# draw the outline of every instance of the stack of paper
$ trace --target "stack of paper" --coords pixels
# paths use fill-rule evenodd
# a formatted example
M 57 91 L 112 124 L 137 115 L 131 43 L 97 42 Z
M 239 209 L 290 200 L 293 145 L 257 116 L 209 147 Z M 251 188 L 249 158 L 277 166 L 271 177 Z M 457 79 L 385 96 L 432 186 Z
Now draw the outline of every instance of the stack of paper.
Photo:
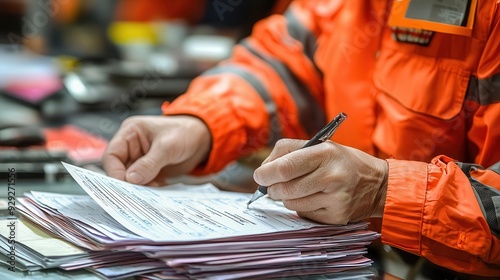
M 85 268 L 111 279 L 140 275 L 144 279 L 206 279 L 279 278 L 295 276 L 339 273 L 349 279 L 356 270 L 356 277 L 365 276 L 372 272 L 358 269 L 371 266 L 371 261 L 363 256 L 366 246 L 378 236 L 375 232 L 369 231 L 366 223 L 358 223 L 341 226 L 322 225 L 300 218 L 293 212 L 283 207 L 281 203 L 264 198 L 254 203 L 250 209 L 245 206 L 251 195 L 225 192 L 210 193 L 186 191 L 176 189 L 166 190 L 133 185 L 71 165 L 65 164 L 69 172 L 90 196 L 81 196 L 33 192 L 26 194 L 26 198 L 19 199 L 19 210 L 22 215 L 53 235 L 57 236 L 82 249 L 50 263 L 67 270 Z M 43 268 L 50 266 L 40 261 L 42 253 L 36 257 L 31 255 L 25 258 Z M 29 242 L 19 245 L 29 249 Z
M 60 267 L 77 262 L 81 262 L 84 260 L 103 258 L 112 258 L 114 259 L 132 254 L 135 258 L 141 254 L 133 252 L 90 251 L 77 247 L 66 241 L 55 238 L 35 226 L 27 220 L 22 219 L 20 220 L 0 220 L 0 251 L 3 253 L 0 256 L 0 263 L 10 267 L 13 260 L 20 271 L 34 271 L 43 269 Z M 16 238 L 14 243 L 6 237 L 9 235 Z M 15 234 L 10 233 L 11 227 L 15 227 Z M 13 256 L 13 258 L 8 257 Z

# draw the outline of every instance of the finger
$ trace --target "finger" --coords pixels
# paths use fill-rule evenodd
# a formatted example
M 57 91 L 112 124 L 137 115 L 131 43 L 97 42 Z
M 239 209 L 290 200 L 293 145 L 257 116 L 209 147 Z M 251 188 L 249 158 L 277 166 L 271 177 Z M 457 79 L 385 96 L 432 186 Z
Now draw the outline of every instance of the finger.
M 102 159 L 102 164 L 104 169 L 108 176 L 121 180 L 125 180 L 125 174 L 126 166 L 128 159 L 128 144 L 124 141 L 119 140 L 119 138 L 114 137 L 108 144 L 108 145 Z
M 127 145 L 128 157 L 127 161 L 127 168 L 134 162 L 149 151 L 151 144 L 151 142 L 145 132 L 134 131 L 123 137 L 124 140 Z
M 164 186 L 168 184 L 168 178 L 171 178 L 186 174 L 193 170 L 194 168 L 193 164 L 190 162 L 185 161 L 187 162 L 178 163 L 180 164 L 169 165 L 160 170 L 156 177 L 151 181 L 145 184 L 145 185 L 152 186 Z
M 275 184 L 289 181 L 309 173 L 318 168 L 322 161 L 321 157 L 315 156 L 314 149 L 318 149 L 315 147 L 309 147 L 307 148 L 291 152 L 269 162 L 256 169 L 254 173 L 254 180 L 259 184 L 265 186 L 270 186 Z
M 291 152 L 299 149 L 303 147 L 307 142 L 303 140 L 289 139 L 282 139 L 277 142 L 275 146 L 267 158 L 263 161 L 261 165 L 263 165 L 273 160 Z
M 157 143 L 162 141 L 154 141 L 151 146 L 147 153 L 138 159 L 130 165 L 126 172 L 126 181 L 136 184 L 145 184 L 153 180 L 158 174 L 161 169 L 169 162 L 165 159 L 169 156 L 166 153 L 169 147 L 163 147 Z
M 123 125 L 121 129 L 117 132 L 108 145 L 102 159 L 103 167 L 107 174 L 112 177 L 122 180 L 125 180 L 125 171 L 129 164 L 129 163 L 134 161 L 140 156 L 141 150 L 147 150 L 148 142 L 144 133 L 140 133 L 137 131 L 135 126 Z
M 322 208 L 317 210 L 308 212 L 297 212 L 297 213 L 300 217 L 324 224 L 341 225 L 346 225 L 349 221 L 350 220 L 346 217 L 339 215 L 332 214 L 332 211 L 328 211 L 326 208 Z
M 316 193 L 322 193 L 325 189 L 326 184 L 325 184 L 320 181 L 324 178 L 319 178 L 308 173 L 308 174 L 292 180 L 286 182 L 274 184 L 268 187 L 267 192 L 269 197 L 275 200 L 293 200 L 301 198 L 312 195 Z
M 288 209 L 299 212 L 309 212 L 318 210 L 324 208 L 326 208 L 328 205 L 324 203 L 323 199 L 324 195 L 323 193 L 317 193 L 312 195 L 296 199 L 284 200 L 283 201 L 284 206 Z
M 171 134 L 165 134 L 162 136 L 157 136 L 150 148 L 145 155 L 136 160 L 126 171 L 126 180 L 136 184 L 145 184 L 154 180 L 162 169 L 168 165 L 174 165 L 183 161 L 185 154 L 182 148 L 183 143 L 179 142 L 177 135 Z
M 121 180 L 125 180 L 126 168 L 124 164 L 121 159 L 114 154 L 109 154 L 104 156 L 102 161 L 103 167 L 107 175 L 114 178 Z

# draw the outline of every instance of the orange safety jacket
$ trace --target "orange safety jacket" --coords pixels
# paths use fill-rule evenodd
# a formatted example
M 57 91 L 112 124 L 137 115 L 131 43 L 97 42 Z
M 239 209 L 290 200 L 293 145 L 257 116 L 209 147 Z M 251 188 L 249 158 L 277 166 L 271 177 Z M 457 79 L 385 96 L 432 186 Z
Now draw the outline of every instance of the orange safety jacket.
M 162 105 L 165 115 L 187 114 L 199 117 L 207 124 L 212 134 L 212 148 L 208 161 L 195 172 L 201 174 L 216 172 L 235 159 L 268 145 L 283 137 L 304 139 L 313 135 L 329 120 L 343 110 L 349 117 L 331 140 L 388 160 L 389 166 L 389 181 L 381 232 L 382 242 L 424 257 L 439 265 L 461 272 L 487 276 L 500 276 L 500 164 L 496 164 L 496 171 L 483 169 L 500 162 L 500 2 L 479 0 L 472 37 L 432 32 L 426 45 L 402 41 L 395 29 L 386 25 L 390 11 L 388 1 L 295 0 L 285 14 L 272 16 L 256 24 L 251 36 L 235 47 L 232 57 L 194 80 L 186 93 L 172 103 Z

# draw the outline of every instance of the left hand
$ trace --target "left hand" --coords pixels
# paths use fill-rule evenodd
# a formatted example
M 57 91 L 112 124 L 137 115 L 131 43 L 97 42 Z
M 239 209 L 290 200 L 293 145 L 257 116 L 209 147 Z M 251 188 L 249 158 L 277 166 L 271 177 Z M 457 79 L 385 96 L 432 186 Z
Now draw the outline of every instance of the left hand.
M 367 154 L 359 150 L 328 141 L 317 145 L 302 149 L 301 148 L 307 141 L 284 139 L 279 141 L 269 156 L 259 168 L 255 170 L 254 177 L 255 181 L 263 186 L 268 186 L 268 194 L 272 199 L 281 200 L 288 209 L 297 211 L 298 215 L 321 223 L 332 224 L 345 224 L 362 220 L 371 217 L 381 217 L 383 212 L 387 187 L 388 165 L 386 161 Z

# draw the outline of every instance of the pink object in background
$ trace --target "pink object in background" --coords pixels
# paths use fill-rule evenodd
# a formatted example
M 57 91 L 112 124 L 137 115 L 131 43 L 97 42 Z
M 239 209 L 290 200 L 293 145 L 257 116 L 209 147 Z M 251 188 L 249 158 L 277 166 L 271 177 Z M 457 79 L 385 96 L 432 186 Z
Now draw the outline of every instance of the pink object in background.
M 53 76 L 41 76 L 39 77 L 30 77 L 29 79 L 19 80 L 15 80 L 8 82 L 4 88 L 4 93 L 19 100 L 27 102 L 31 104 L 37 104 L 41 102 L 47 98 L 58 92 L 62 89 L 62 83 L 59 77 Z

